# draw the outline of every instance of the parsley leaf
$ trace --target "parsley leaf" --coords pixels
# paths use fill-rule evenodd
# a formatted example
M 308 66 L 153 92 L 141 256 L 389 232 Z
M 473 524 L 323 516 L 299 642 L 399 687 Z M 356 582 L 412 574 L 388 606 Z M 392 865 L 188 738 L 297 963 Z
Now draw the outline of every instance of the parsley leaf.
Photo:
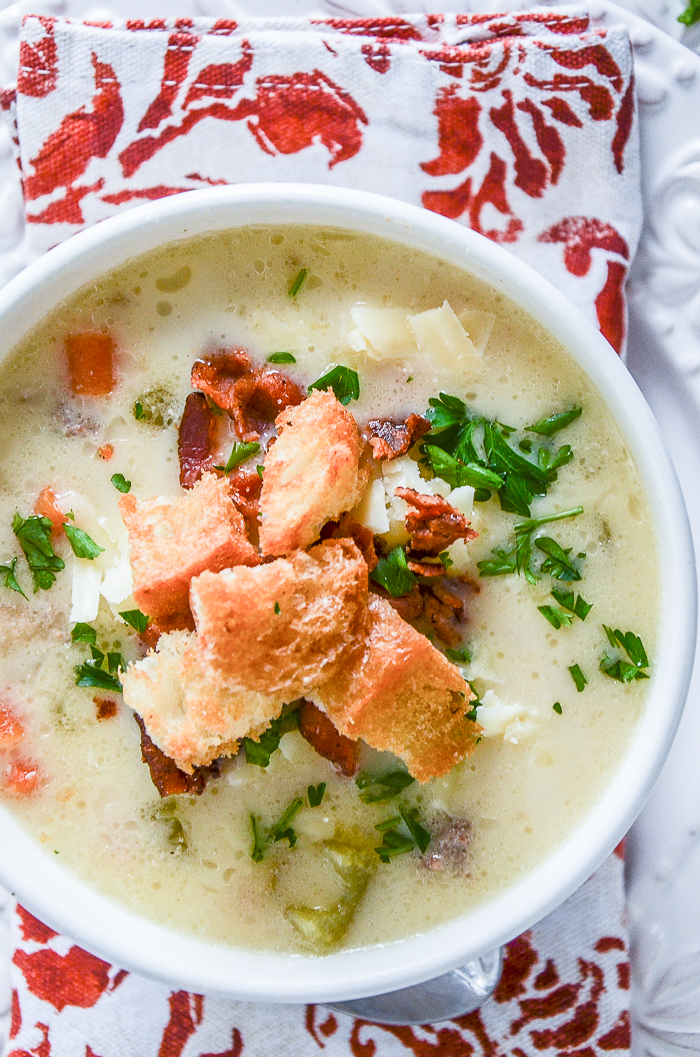
M 328 391 L 330 388 L 340 403 L 345 406 L 353 399 L 359 399 L 360 393 L 359 376 L 355 370 L 341 365 L 336 365 L 307 387 L 309 391 L 316 390 Z
M 466 463 L 456 458 L 441 448 L 430 444 L 424 444 L 420 450 L 425 454 L 434 475 L 444 480 L 454 488 L 468 485 L 477 488 L 482 487 L 499 489 L 504 481 L 498 474 L 474 462 Z
M 261 449 L 259 442 L 234 442 L 231 454 L 225 466 L 219 465 L 215 466 L 214 468 L 228 474 L 239 465 Z
M 568 411 L 555 414 L 530 426 L 525 427 L 527 431 L 546 436 L 551 436 L 574 421 L 582 414 L 582 407 L 577 407 Z
M 399 812 L 410 833 L 416 845 L 423 855 L 427 849 L 431 839 L 431 835 L 418 821 L 419 813 L 417 808 L 407 808 L 402 805 L 399 808 Z
M 137 632 L 142 633 L 146 630 L 150 618 L 138 609 L 119 612 L 119 615 L 127 624 L 134 628 Z
M 503 575 L 516 572 L 524 574 L 529 583 L 534 584 L 537 579 L 531 567 L 532 534 L 537 528 L 552 522 L 578 516 L 583 512 L 582 506 L 558 513 L 538 518 L 530 518 L 514 525 L 515 543 L 509 548 L 493 548 L 491 558 L 476 562 L 482 576 Z
M 258 821 L 252 812 L 249 815 L 253 838 L 253 847 L 251 851 L 251 858 L 256 862 L 262 862 L 264 857 L 265 847 L 265 842 L 262 830 L 258 828 Z
M 678 16 L 677 21 L 687 26 L 691 26 L 700 21 L 700 0 L 691 0 L 681 15 Z
M 302 798 L 297 796 L 290 803 L 283 813 L 277 823 L 270 828 L 270 839 L 274 843 L 287 839 L 290 848 L 296 844 L 297 839 L 296 835 L 290 825 L 293 819 L 303 804 Z
M 267 362 L 275 364 L 281 364 L 296 363 L 296 357 L 291 352 L 285 351 L 280 351 L 273 353 L 267 357 Z
M 575 664 L 567 668 L 569 671 L 576 686 L 577 692 L 582 692 L 588 681 L 578 664 Z
M 122 686 L 118 678 L 109 672 L 98 666 L 97 662 L 93 661 L 87 661 L 75 668 L 76 674 L 76 685 L 80 687 L 94 687 L 99 689 L 121 693 Z
M 300 719 L 299 709 L 295 709 L 272 721 L 269 727 L 262 733 L 257 741 L 247 737 L 241 739 L 245 751 L 246 761 L 251 764 L 263 767 L 268 767 L 272 753 L 278 749 L 281 738 L 284 734 L 298 728 Z
M 409 570 L 405 552 L 403 546 L 398 546 L 392 549 L 386 558 L 381 558 L 370 574 L 370 578 L 382 586 L 395 598 L 407 595 L 417 582 L 416 576 Z
M 547 556 L 543 562 L 541 568 L 542 572 L 549 574 L 562 581 L 577 581 L 581 579 L 581 575 L 568 558 L 572 548 L 563 549 L 556 541 L 549 537 L 544 536 L 535 540 L 535 546 Z
M 564 590 L 563 588 L 553 587 L 551 593 L 552 595 L 562 607 L 572 613 L 580 619 L 585 620 L 593 605 L 586 602 L 580 595 L 575 596 L 573 592 Z
M 3 586 L 21 594 L 26 600 L 26 595 L 16 579 L 15 570 L 18 558 L 14 557 L 8 565 L 4 566 L 0 566 L 0 573 L 3 577 Z
M 71 636 L 72 642 L 85 642 L 95 647 L 96 642 L 96 631 L 89 623 L 76 623 L 72 629 Z
M 49 590 L 56 579 L 56 573 L 66 567 L 64 561 L 55 554 L 50 539 L 52 524 L 48 518 L 33 515 L 25 519 L 17 512 L 13 519 L 12 526 L 26 559 L 34 580 L 34 594 L 40 589 Z
M 560 703 L 559 702 L 555 702 L 552 707 L 555 712 L 559 715 L 561 716 L 562 714 L 562 707 Z
M 601 661 L 600 668 L 605 674 L 623 683 L 649 678 L 648 674 L 641 669 L 649 667 L 649 661 L 644 647 L 641 638 L 630 631 L 624 633 L 619 629 L 613 631 L 609 626 L 603 625 L 608 640 L 614 648 L 621 646 L 629 658 L 629 662 L 618 658 L 611 658 L 606 654 Z
M 395 829 L 391 828 L 383 831 L 383 844 L 374 848 L 382 862 L 387 864 L 391 862 L 393 857 L 413 851 L 415 846 L 412 837 L 401 834 Z
M 326 783 L 321 781 L 317 786 L 309 785 L 307 792 L 309 806 L 313 808 L 318 806 L 322 803 L 326 789 Z
M 445 651 L 445 655 L 449 661 L 455 664 L 465 664 L 471 662 L 471 654 L 469 650 L 465 648 L 459 650 L 451 648 L 447 648 Z
M 126 480 L 123 474 L 119 473 L 115 473 L 111 478 L 111 482 L 118 491 L 124 494 L 130 493 L 131 485 L 131 481 Z
M 356 784 L 360 790 L 360 799 L 366 803 L 377 803 L 392 799 L 408 786 L 412 784 L 415 780 L 406 770 L 397 770 L 392 772 L 387 772 L 382 775 L 373 775 L 362 772 L 355 779 Z
M 75 555 L 79 558 L 93 560 L 101 554 L 105 550 L 97 545 L 87 533 L 81 529 L 66 523 L 63 527 Z
M 549 605 L 538 606 L 539 611 L 557 631 L 563 626 L 570 627 L 573 619 L 571 615 L 562 610 L 559 610 Z
M 140 420 L 145 417 L 145 413 L 144 408 L 141 402 L 138 400 L 134 402 L 133 412 L 135 420 Z
M 308 269 L 302 268 L 291 282 L 288 289 L 288 293 L 290 297 L 295 298 L 308 275 Z

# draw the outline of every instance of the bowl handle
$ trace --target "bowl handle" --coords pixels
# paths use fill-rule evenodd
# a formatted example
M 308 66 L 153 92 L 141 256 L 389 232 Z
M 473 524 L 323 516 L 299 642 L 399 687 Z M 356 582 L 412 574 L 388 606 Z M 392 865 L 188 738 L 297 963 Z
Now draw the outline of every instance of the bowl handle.
M 377 1023 L 393 1025 L 413 1025 L 444 1021 L 474 1011 L 488 999 L 498 985 L 502 969 L 502 951 L 498 949 L 445 974 L 422 983 L 398 990 L 366 998 L 360 998 L 338 1003 L 326 1003 L 327 1008 Z

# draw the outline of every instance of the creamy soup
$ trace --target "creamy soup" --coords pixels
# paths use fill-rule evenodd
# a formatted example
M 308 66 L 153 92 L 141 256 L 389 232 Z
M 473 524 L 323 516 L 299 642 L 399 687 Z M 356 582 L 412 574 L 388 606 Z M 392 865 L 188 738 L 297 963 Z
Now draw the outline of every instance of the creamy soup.
M 202 237 L 145 255 L 99 279 L 52 313 L 0 368 L 0 585 L 3 803 L 50 852 L 87 883 L 143 915 L 210 941 L 269 951 L 312 953 L 368 946 L 420 933 L 500 894 L 543 860 L 587 816 L 620 765 L 643 707 L 655 654 L 659 589 L 651 513 L 636 468 L 605 403 L 563 347 L 499 293 L 455 266 L 377 238 L 292 226 L 250 229 Z M 244 348 L 254 368 L 275 368 L 303 391 L 337 365 L 335 392 L 367 436 L 369 421 L 405 422 L 412 413 L 432 420 L 432 431 L 394 460 L 365 457 L 364 495 L 351 516 L 370 530 L 380 562 L 370 583 L 385 598 L 421 597 L 414 623 L 454 663 L 476 694 L 470 714 L 481 727 L 474 751 L 446 775 L 413 782 L 400 759 L 360 743 L 357 775 L 345 776 L 295 729 L 295 715 L 273 737 L 267 767 L 250 744 L 224 759 L 201 793 L 160 797 L 141 755 L 139 727 L 117 691 L 120 674 L 148 651 L 143 637 L 117 614 L 139 609 L 131 593 L 128 541 L 118 502 L 127 489 L 137 500 L 181 495 L 178 430 L 195 360 L 226 348 Z M 441 553 L 442 577 L 425 576 L 406 565 L 406 504 L 395 496 L 397 486 L 442 497 L 470 521 L 477 538 L 452 542 Z M 112 339 L 115 378 L 106 395 L 81 395 L 71 388 L 66 356 L 72 335 L 87 333 Z M 64 566 L 41 570 L 26 526 L 45 487 L 68 521 L 50 542 Z M 214 463 L 223 475 L 237 436 L 231 416 L 217 412 Z M 265 427 L 242 469 L 263 467 L 272 424 Z M 92 666 L 98 686 L 76 685 Z M 440 610 L 440 589 L 459 600 Z M 474 448 L 455 447 L 469 433 Z

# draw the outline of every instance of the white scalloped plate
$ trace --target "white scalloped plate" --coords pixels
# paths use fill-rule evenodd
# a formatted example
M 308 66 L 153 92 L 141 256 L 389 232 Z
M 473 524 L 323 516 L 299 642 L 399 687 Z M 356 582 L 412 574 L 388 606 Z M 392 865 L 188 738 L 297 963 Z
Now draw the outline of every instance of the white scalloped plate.
M 629 11 L 602 0 L 585 6 L 601 24 L 623 21 L 629 26 L 635 54 L 641 123 L 645 227 L 630 281 L 630 335 L 628 364 L 661 425 L 685 493 L 698 552 L 700 548 L 700 362 L 700 58 L 670 36 L 682 36 L 676 17 L 683 6 L 682 0 L 622 0 Z M 700 1051 L 700 769 L 697 762 L 700 739 L 700 671 L 696 667 L 684 718 L 670 756 L 650 801 L 629 837 L 628 896 L 633 968 L 633 1053 L 662 1057 Z M 0 84 L 9 84 L 17 67 L 17 33 L 20 15 L 31 12 L 99 19 L 172 15 L 315 14 L 382 15 L 414 11 L 497 10 L 528 6 L 521 0 L 442 0 L 239 0 L 97 0 L 23 0 L 9 7 L 0 0 Z M 7 132 L 0 126 L 0 286 L 24 266 L 22 199 Z M 7 937 L 0 920 L 0 1053 L 5 1039 L 9 994 Z M 682 34 L 688 45 L 700 47 L 700 27 Z M 0 889 L 0 917 L 4 896 Z

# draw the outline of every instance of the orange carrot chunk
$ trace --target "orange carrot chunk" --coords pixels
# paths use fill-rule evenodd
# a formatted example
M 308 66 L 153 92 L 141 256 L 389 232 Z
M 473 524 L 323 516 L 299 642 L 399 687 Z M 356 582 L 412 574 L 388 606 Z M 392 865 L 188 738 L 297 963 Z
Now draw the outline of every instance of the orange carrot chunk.
M 31 795 L 41 783 L 41 776 L 37 765 L 31 761 L 15 759 L 11 761 L 5 770 L 3 786 L 7 792 L 18 795 Z
M 65 347 L 71 388 L 75 394 L 96 396 L 107 395 L 112 391 L 116 383 L 114 365 L 114 343 L 111 336 L 92 332 L 85 332 L 66 336 Z
M 23 736 L 24 732 L 22 725 L 12 711 L 4 705 L 0 704 L 0 749 L 5 749 L 18 743 Z
M 52 534 L 59 533 L 67 520 L 66 516 L 58 506 L 56 496 L 50 487 L 46 486 L 40 493 L 37 498 L 34 505 L 34 513 L 39 516 L 48 518 L 52 524 Z

